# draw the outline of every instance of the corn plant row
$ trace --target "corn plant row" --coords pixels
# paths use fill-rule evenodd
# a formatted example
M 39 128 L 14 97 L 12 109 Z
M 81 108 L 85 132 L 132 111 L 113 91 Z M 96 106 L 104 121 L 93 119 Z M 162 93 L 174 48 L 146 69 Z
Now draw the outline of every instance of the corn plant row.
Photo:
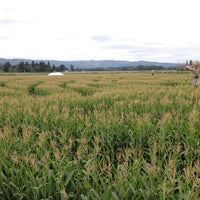
M 0 150 L 2 154 L 0 161 L 0 199 L 126 199 L 200 199 L 200 188 L 200 123 L 199 119 L 200 108 L 196 103 L 189 80 L 190 76 L 188 73 L 156 73 L 152 77 L 150 72 L 148 73 L 76 74 L 70 73 L 58 78 L 41 75 L 32 75 L 1 76 L 4 86 L 0 88 Z

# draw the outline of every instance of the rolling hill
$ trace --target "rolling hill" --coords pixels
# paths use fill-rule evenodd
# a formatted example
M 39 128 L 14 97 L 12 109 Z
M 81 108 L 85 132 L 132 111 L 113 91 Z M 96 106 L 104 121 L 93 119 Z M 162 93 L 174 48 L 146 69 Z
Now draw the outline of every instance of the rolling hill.
M 141 65 L 150 66 L 152 65 L 157 66 L 170 67 L 174 67 L 178 65 L 178 63 L 157 62 L 143 61 L 132 61 L 114 60 L 81 60 L 69 61 L 51 60 L 39 60 L 21 59 L 10 59 L 0 58 L 0 65 L 2 65 L 6 62 L 10 62 L 11 65 L 16 65 L 21 62 L 26 62 L 31 63 L 32 61 L 37 62 L 43 61 L 47 63 L 48 62 L 52 65 L 59 66 L 63 63 L 66 67 L 70 67 L 72 65 L 76 68 L 80 68 L 84 69 L 91 68 L 108 68 L 115 67 L 132 66 L 136 66 Z

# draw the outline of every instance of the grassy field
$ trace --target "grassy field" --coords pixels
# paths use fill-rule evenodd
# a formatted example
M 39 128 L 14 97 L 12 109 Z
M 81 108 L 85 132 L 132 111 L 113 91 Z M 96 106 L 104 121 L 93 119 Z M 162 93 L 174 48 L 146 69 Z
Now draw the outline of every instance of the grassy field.
M 103 199 L 107 200 L 130 199 L 139 200 L 144 199 L 153 200 L 160 199 L 195 200 L 200 199 L 200 106 L 195 97 L 190 73 L 156 73 L 153 77 L 149 72 L 139 73 L 68 73 L 61 77 L 49 77 L 44 74 L 0 74 L 0 150 L 1 154 L 0 163 L 0 199 L 25 200 L 50 199 L 54 200 L 65 199 L 80 199 L 85 200 Z

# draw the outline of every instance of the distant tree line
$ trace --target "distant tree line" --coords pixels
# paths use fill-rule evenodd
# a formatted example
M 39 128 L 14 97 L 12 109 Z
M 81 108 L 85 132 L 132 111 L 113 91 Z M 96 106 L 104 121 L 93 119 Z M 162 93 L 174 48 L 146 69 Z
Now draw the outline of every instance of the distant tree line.
M 1 71 L 6 72 L 50 72 L 55 71 L 62 72 L 66 70 L 69 70 L 64 66 L 66 65 L 61 64 L 60 66 L 56 67 L 55 65 L 51 65 L 49 62 L 45 63 L 44 61 L 41 61 L 38 63 L 34 61 L 30 62 L 32 63 L 26 62 L 21 62 L 16 65 L 11 65 L 10 62 L 6 62 L 2 65 L 0 67 Z
M 0 66 L 0 71 L 7 72 L 51 72 L 53 71 L 62 72 L 66 70 L 75 71 L 128 71 L 139 70 L 137 71 L 146 70 L 183 70 L 184 68 L 184 66 L 183 65 L 175 67 L 167 67 L 155 65 L 143 65 L 131 66 L 111 67 L 107 68 L 103 67 L 91 68 L 78 68 L 73 65 L 70 65 L 69 68 L 62 64 L 59 66 L 52 65 L 48 62 L 46 63 L 43 61 L 37 62 L 33 61 L 31 62 L 21 62 L 16 65 L 11 65 L 10 62 L 7 62 L 1 65 Z
M 116 71 L 114 70 L 119 71 L 128 71 L 139 70 L 137 71 L 142 70 L 174 70 L 177 68 L 175 67 L 166 67 L 154 65 L 139 65 L 135 66 L 129 66 L 113 67 L 105 68 L 101 67 L 95 68 L 75 68 L 74 71 Z

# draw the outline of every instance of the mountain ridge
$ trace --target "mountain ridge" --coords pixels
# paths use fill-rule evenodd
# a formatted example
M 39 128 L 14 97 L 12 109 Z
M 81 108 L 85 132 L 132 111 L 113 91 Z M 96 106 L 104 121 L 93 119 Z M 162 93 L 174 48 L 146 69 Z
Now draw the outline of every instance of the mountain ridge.
M 10 62 L 11 65 L 16 65 L 20 63 L 21 62 L 26 62 L 30 63 L 33 61 L 38 63 L 42 61 L 46 63 L 48 62 L 52 65 L 59 66 L 63 64 L 64 65 L 69 68 L 72 64 L 75 68 L 86 68 L 84 69 L 91 68 L 110 68 L 114 67 L 133 66 L 143 65 L 146 66 L 153 66 L 151 65 L 157 66 L 170 67 L 174 67 L 178 65 L 178 63 L 168 62 L 145 61 L 143 60 L 136 61 L 116 60 L 74 60 L 70 61 L 58 60 L 51 60 L 43 59 L 45 60 L 35 59 L 26 59 L 14 58 L 12 59 L 0 58 L 0 65 L 2 65 L 6 62 Z

